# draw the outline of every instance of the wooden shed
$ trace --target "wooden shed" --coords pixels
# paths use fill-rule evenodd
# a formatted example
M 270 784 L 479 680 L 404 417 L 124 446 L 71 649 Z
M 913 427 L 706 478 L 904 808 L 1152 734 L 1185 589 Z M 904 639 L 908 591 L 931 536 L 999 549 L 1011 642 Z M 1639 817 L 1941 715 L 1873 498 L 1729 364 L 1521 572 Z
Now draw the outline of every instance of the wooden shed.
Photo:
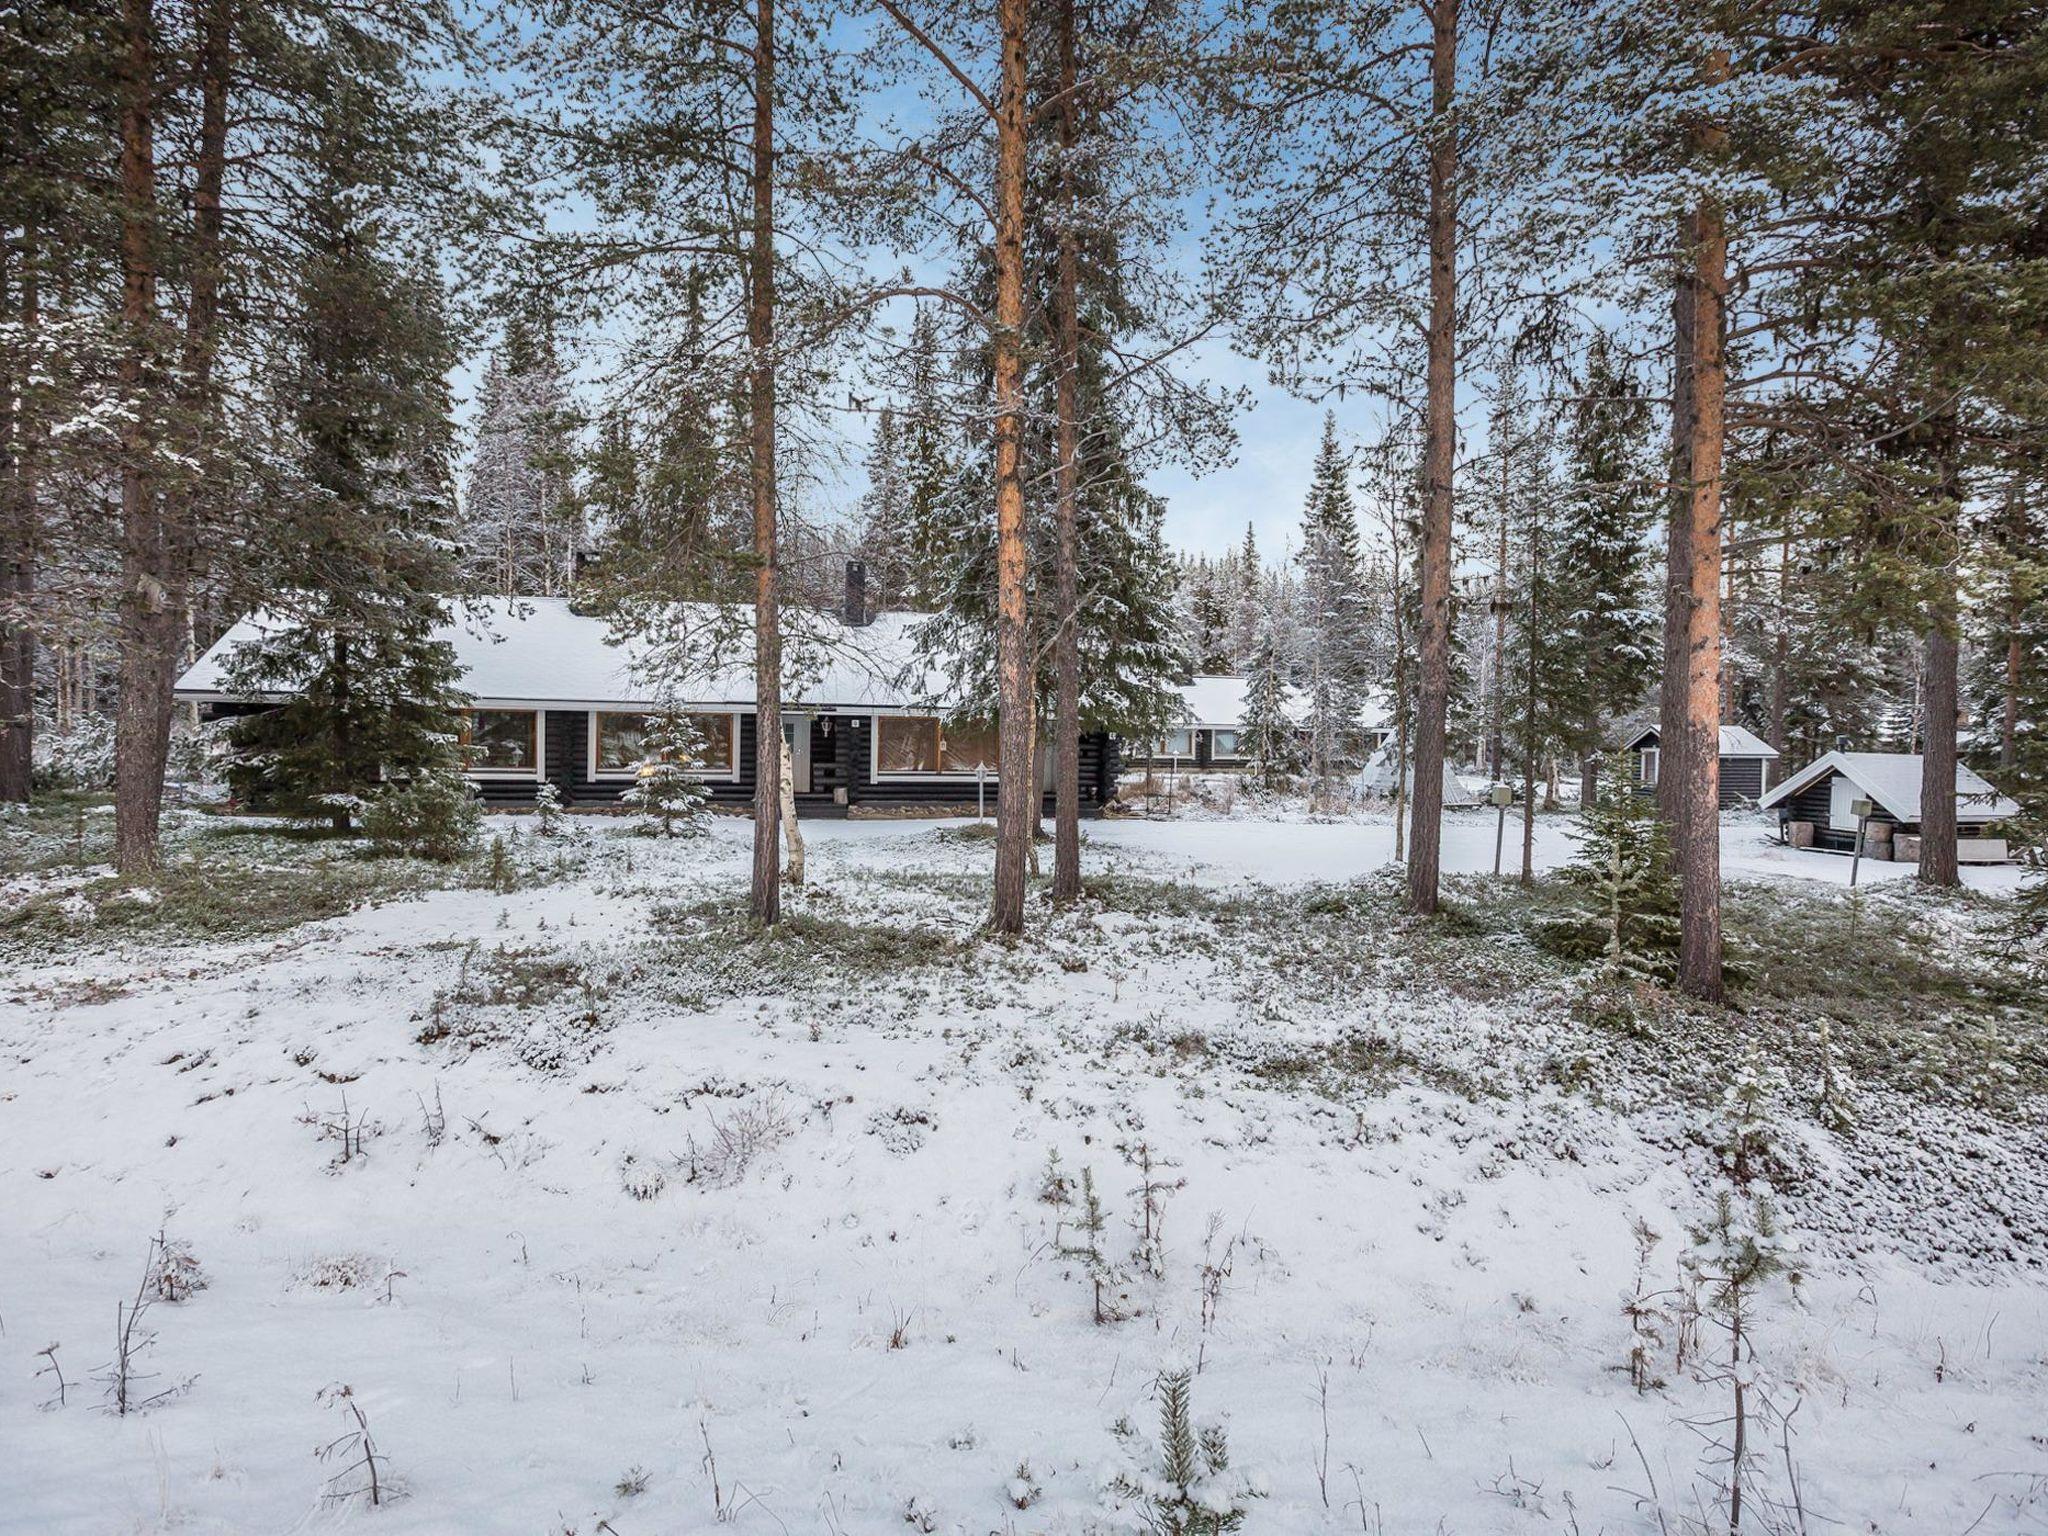
M 1769 786 L 1772 766 L 1780 754 L 1744 727 L 1723 724 L 1719 730 L 1719 806 L 1725 810 L 1758 803 Z M 1624 741 L 1622 750 L 1632 755 L 1636 785 L 1641 793 L 1653 793 L 1661 772 L 1661 740 L 1658 728 L 1649 725 Z
M 1866 853 L 1874 857 L 1917 860 L 1923 763 L 1919 754 L 1834 751 L 1794 774 L 1763 797 L 1762 806 L 1777 810 L 1779 825 L 1789 842 L 1810 838 L 1810 846 L 1843 853 L 1854 850 L 1858 820 L 1853 806 L 1860 799 L 1872 802 Z M 1987 835 L 1995 823 L 2020 814 L 2018 805 L 1960 762 L 1956 771 L 1958 858 L 1963 863 L 2003 863 L 2008 858 L 2004 839 Z

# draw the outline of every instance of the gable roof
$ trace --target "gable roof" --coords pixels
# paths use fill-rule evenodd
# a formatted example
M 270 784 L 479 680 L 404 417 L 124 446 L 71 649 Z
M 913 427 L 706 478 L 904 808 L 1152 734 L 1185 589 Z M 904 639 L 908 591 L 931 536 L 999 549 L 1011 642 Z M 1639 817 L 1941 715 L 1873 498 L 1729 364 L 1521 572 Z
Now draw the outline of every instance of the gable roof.
M 1738 725 L 1722 725 L 1719 729 L 1719 744 L 1718 755 L 1722 757 L 1742 757 L 1777 758 L 1780 754 L 1752 732 Z M 1658 725 L 1649 725 L 1642 728 L 1622 743 L 1621 751 L 1634 750 L 1645 738 L 1660 735 Z
M 450 621 L 435 626 L 434 637 L 453 646 L 461 673 L 460 688 L 479 703 L 647 709 L 664 701 L 651 647 L 633 641 L 614 645 L 605 619 L 573 611 L 567 598 L 488 598 L 457 603 Z M 785 704 L 850 708 L 904 708 L 931 700 L 921 689 L 939 684 L 916 663 L 914 630 L 925 614 L 885 612 L 865 626 L 847 626 L 839 616 L 815 609 L 786 609 Z M 721 638 L 711 659 L 679 681 L 674 692 L 681 703 L 751 707 L 755 702 L 752 609 L 699 603 L 676 605 L 672 615 L 679 631 Z M 226 685 L 227 666 L 237 648 L 283 625 L 281 618 L 259 610 L 234 624 L 176 683 L 180 698 L 219 699 L 237 697 Z
M 1759 808 L 1770 807 L 1834 773 L 1842 774 L 1899 823 L 1919 824 L 1922 762 L 1920 754 L 1844 752 L 1832 751 L 1780 783 L 1761 798 Z M 2019 815 L 2020 807 L 1959 761 L 1955 770 L 1958 819 L 1968 822 L 1993 821 Z

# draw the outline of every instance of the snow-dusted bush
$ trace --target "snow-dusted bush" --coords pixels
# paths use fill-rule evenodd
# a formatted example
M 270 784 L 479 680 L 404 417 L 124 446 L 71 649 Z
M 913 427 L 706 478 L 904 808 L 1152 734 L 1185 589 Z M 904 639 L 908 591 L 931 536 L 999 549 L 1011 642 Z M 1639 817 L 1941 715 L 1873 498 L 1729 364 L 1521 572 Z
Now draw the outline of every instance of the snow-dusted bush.
M 1115 1528 L 1161 1536 L 1217 1536 L 1242 1529 L 1252 1502 L 1267 1495 L 1266 1479 L 1256 1471 L 1231 1467 L 1226 1434 L 1221 1424 L 1195 1425 L 1192 1414 L 1192 1366 L 1175 1360 L 1162 1369 L 1155 1383 L 1160 1429 L 1155 1440 L 1124 1418 L 1113 1427 L 1122 1457 L 1104 1469 L 1100 1481 L 1105 1512 Z
M 1779 1142 L 1777 1119 L 1778 1106 L 1789 1092 L 1789 1080 L 1781 1067 L 1765 1063 L 1758 1047 L 1751 1045 L 1729 1086 L 1724 1091 L 1713 1125 L 1714 1148 L 1728 1174 L 1741 1185 L 1783 1170 L 1785 1158 Z
M 48 790 L 104 790 L 112 787 L 114 772 L 114 725 L 111 718 L 96 714 L 78 715 L 66 731 L 39 730 L 34 737 L 35 773 L 38 787 Z
M 454 771 L 428 771 L 406 784 L 388 786 L 366 801 L 361 815 L 364 830 L 378 851 L 409 854 L 441 862 L 453 862 L 467 856 L 475 846 L 481 822 L 481 809 L 468 781 Z
M 1603 763 L 1594 798 L 1582 807 L 1570 834 L 1579 848 L 1567 875 L 1590 899 L 1570 916 L 1545 923 L 1537 933 L 1544 947 L 1570 960 L 1600 960 L 1602 974 L 1610 979 L 1637 978 L 1667 980 L 1674 974 L 1678 935 L 1676 893 L 1666 829 L 1649 796 L 1638 795 L 1625 754 L 1615 754 Z

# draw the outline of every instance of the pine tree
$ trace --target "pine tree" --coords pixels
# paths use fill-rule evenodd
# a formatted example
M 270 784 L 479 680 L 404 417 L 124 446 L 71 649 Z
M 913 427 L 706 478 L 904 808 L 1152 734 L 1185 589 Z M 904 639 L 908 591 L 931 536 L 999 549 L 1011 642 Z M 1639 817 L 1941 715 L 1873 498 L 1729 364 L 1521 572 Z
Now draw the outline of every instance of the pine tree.
M 654 716 L 648 726 L 645 743 L 647 755 L 639 767 L 634 784 L 622 796 L 623 802 L 649 815 L 652 829 L 664 838 L 696 836 L 708 828 L 710 812 L 706 788 L 696 772 L 703 758 L 703 742 L 688 715 L 670 710 Z
M 313 244 L 299 295 L 300 328 L 288 373 L 276 383 L 295 427 L 293 494 L 281 497 L 266 546 L 275 598 L 258 641 L 237 651 L 228 671 L 229 689 L 256 698 L 284 695 L 277 707 L 238 718 L 231 732 L 235 777 L 244 788 L 274 795 L 287 810 L 351 827 L 361 793 L 381 777 L 402 780 L 452 767 L 460 698 L 454 649 L 436 630 L 450 620 L 444 595 L 454 587 L 449 462 L 453 432 L 445 379 L 455 359 L 434 270 L 387 246 L 364 208 L 356 158 L 363 150 L 345 104 L 331 126 L 326 179 L 315 191 L 308 235 Z
M 1303 687 L 1310 773 L 1321 783 L 1356 760 L 1356 725 L 1370 680 L 1368 668 L 1370 622 L 1361 579 L 1358 530 L 1348 460 L 1338 444 L 1334 412 L 1326 417 L 1303 521 L 1303 543 L 1298 560 L 1301 570 L 1300 643 L 1296 663 Z

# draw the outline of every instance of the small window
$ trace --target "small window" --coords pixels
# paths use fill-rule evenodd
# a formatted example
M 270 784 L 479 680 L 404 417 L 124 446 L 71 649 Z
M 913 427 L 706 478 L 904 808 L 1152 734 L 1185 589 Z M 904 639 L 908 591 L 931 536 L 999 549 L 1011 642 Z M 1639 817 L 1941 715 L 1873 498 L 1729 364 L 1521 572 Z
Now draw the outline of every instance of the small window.
M 1240 756 L 1239 740 L 1241 734 L 1234 730 L 1216 730 L 1211 733 L 1211 756 L 1218 759 L 1231 759 Z
M 536 711 L 479 709 L 469 712 L 462 745 L 466 767 L 475 772 L 533 772 L 538 764 L 538 716 Z
M 601 774 L 628 774 L 637 769 L 650 756 L 649 736 L 654 716 L 644 713 L 598 712 L 595 733 L 595 770 Z M 735 762 L 734 715 L 691 713 L 684 716 L 694 727 L 700 742 L 697 760 L 692 766 L 706 774 L 731 774 Z
M 1168 757 L 1193 757 L 1193 731 L 1189 729 L 1167 731 L 1157 741 L 1154 755 Z
M 1656 747 L 1642 748 L 1639 754 L 1639 782 L 1652 787 L 1658 783 L 1660 764 L 1660 750 Z

